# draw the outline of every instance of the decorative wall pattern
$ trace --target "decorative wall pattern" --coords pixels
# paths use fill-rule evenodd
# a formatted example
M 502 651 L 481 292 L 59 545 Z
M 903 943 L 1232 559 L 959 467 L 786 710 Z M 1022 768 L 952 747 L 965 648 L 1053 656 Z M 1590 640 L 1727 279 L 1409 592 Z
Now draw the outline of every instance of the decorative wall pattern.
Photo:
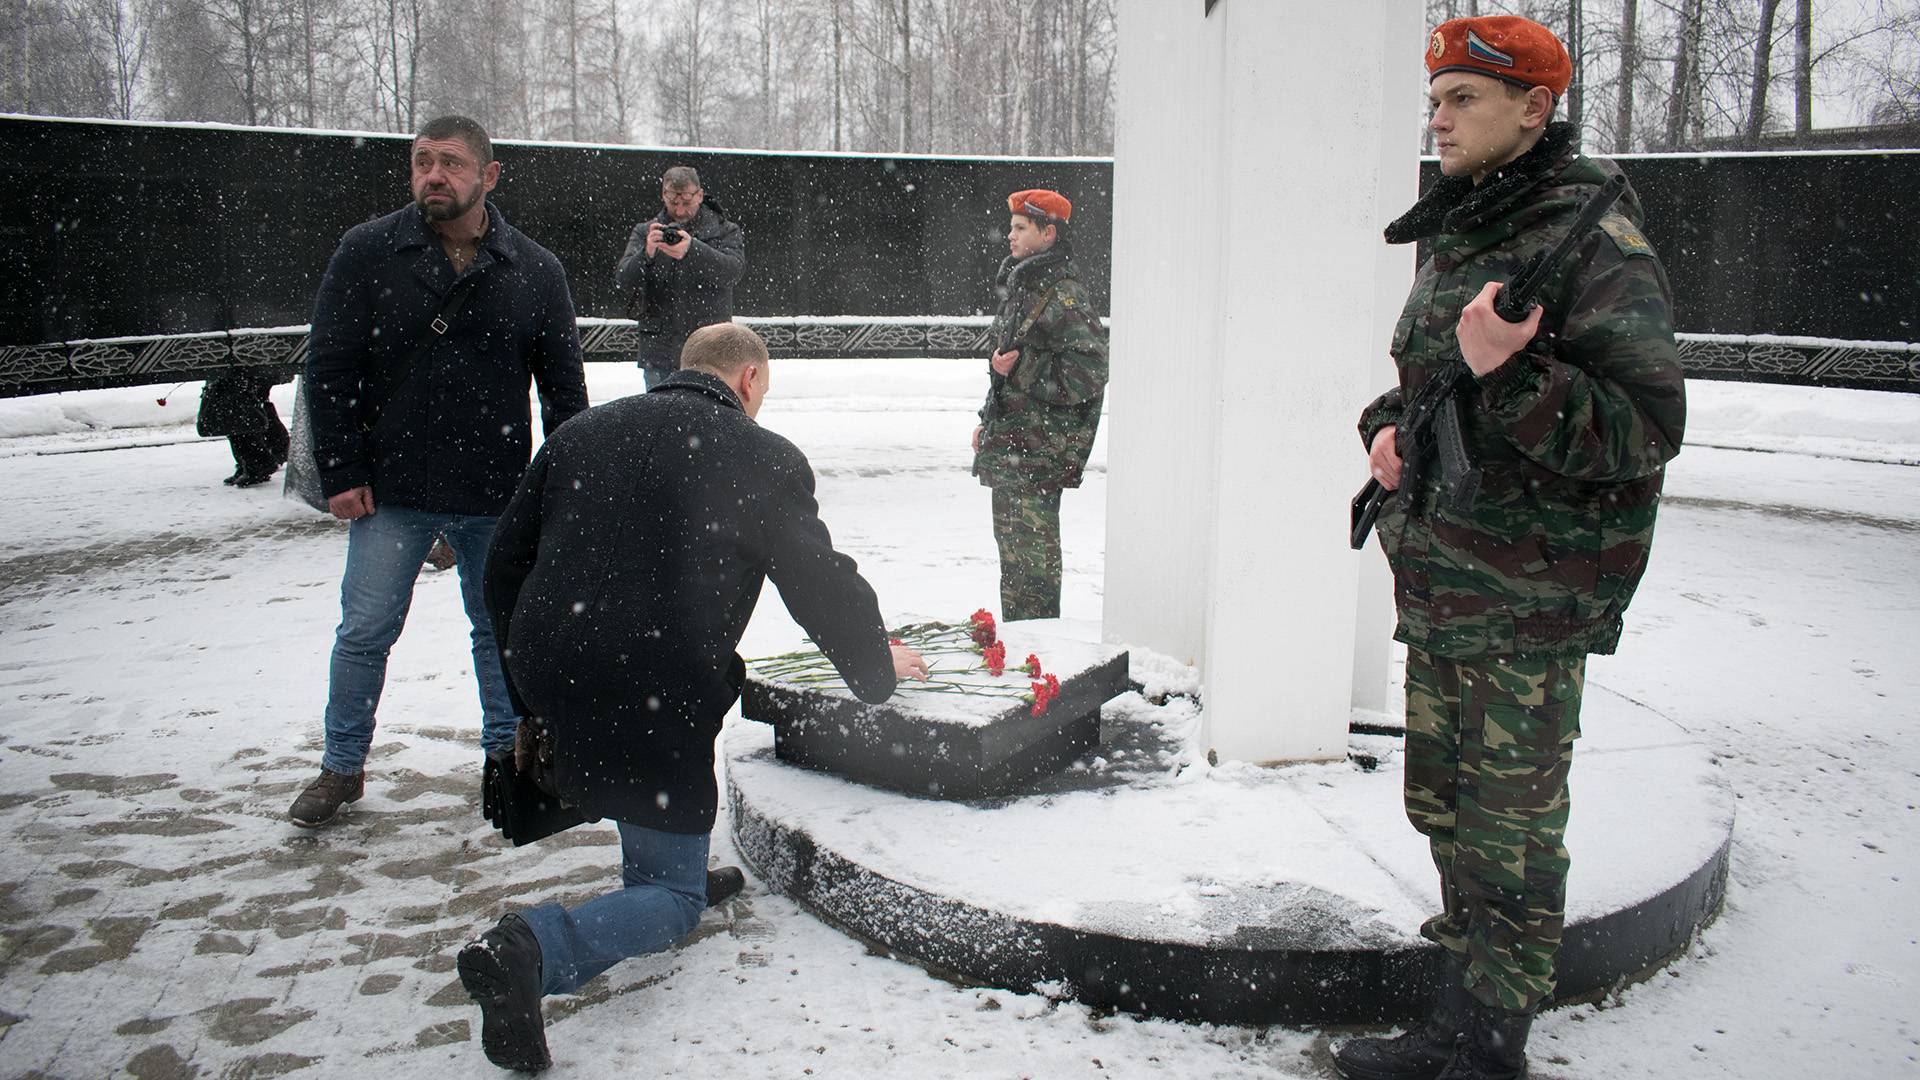
M 69 390 L 202 379 L 234 366 L 271 369 L 290 376 L 304 363 L 307 345 L 306 327 L 283 328 L 0 347 L 0 398 Z M 1866 389 L 1920 393 L 1920 344 L 1781 338 L 1680 335 L 1681 359 L 1688 378 Z M 861 358 L 986 357 L 990 319 L 969 316 L 944 318 L 751 318 L 739 320 L 760 333 L 773 356 L 787 358 Z M 587 361 L 625 362 L 637 348 L 638 335 L 631 320 L 580 319 L 579 323 Z

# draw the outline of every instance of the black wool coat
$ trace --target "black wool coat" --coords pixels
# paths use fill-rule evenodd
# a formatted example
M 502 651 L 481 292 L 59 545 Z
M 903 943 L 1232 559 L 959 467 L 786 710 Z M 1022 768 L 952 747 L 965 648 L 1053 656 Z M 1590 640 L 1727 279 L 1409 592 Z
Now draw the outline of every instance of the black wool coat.
M 614 274 L 616 292 L 628 300 L 627 315 L 636 320 L 641 344 L 636 359 L 641 367 L 666 372 L 678 370 L 680 353 L 687 337 L 698 328 L 732 320 L 735 288 L 745 268 L 745 234 L 740 224 L 725 217 L 717 201 L 709 197 L 685 228 L 694 237 L 684 258 L 677 260 L 658 253 L 652 260 L 644 257 L 649 224 L 671 222 L 666 212 L 636 224 Z
M 678 833 L 709 832 L 718 806 L 713 743 L 745 677 L 736 649 L 766 579 L 772 577 L 788 609 L 864 702 L 883 702 L 896 688 L 890 652 L 874 592 L 849 557 L 836 551 L 817 512 L 812 471 L 803 454 L 787 440 L 755 424 L 720 378 L 684 369 L 649 392 L 595 407 L 564 426 L 544 443 L 495 530 L 485 572 L 485 595 L 520 714 L 544 724 L 555 742 L 555 777 L 561 796 L 588 814 Z
M 531 450 L 530 376 L 541 392 L 543 430 L 550 432 L 587 406 L 582 353 L 565 272 L 556 257 L 509 224 L 489 201 L 489 227 L 474 261 L 459 277 L 415 204 L 350 229 L 330 262 L 316 299 L 306 373 L 316 457 L 325 496 L 370 484 L 376 505 L 385 503 L 438 513 L 496 516 L 513 492 Z M 442 336 L 429 328 L 456 281 L 470 278 L 472 290 Z M 417 347 L 431 339 L 431 347 L 416 358 Z

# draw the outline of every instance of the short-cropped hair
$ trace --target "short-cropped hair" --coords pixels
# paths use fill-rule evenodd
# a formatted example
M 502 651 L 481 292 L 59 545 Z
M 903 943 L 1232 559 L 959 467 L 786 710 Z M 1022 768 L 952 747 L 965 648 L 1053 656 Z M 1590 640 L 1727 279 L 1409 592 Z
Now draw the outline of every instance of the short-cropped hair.
M 697 172 L 693 167 L 685 166 L 675 166 L 666 170 L 662 177 L 662 188 L 701 188 L 701 183 Z
M 696 330 L 688 338 L 681 353 L 680 364 L 681 369 L 697 368 L 729 379 L 750 364 L 766 364 L 770 356 L 760 335 L 748 327 L 736 323 L 729 322 L 709 325 Z
M 457 115 L 445 115 L 431 120 L 419 130 L 415 140 L 431 140 L 440 141 L 458 138 L 466 142 L 478 157 L 480 164 L 485 165 L 494 160 L 490 139 L 484 127 L 472 119 Z

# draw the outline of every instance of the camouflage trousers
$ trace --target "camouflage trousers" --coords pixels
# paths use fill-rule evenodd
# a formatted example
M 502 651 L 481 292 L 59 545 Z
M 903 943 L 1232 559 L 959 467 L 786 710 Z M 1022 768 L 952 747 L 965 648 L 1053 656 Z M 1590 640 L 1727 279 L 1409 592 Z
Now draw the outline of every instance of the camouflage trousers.
M 999 551 L 1001 616 L 1004 620 L 1052 618 L 1059 616 L 1062 570 L 1059 509 L 1062 491 L 1018 492 L 996 487 L 992 491 L 993 530 Z
M 1563 840 L 1570 809 L 1568 781 L 1584 680 L 1585 659 L 1547 660 L 1516 657 L 1460 662 L 1412 648 L 1408 649 L 1405 808 L 1413 824 L 1427 838 L 1441 881 L 1443 912 L 1424 923 L 1421 933 L 1465 960 L 1467 988 L 1485 1003 L 1511 1011 L 1533 1011 L 1545 1003 L 1554 989 L 1554 961 L 1562 936 L 1568 856 Z

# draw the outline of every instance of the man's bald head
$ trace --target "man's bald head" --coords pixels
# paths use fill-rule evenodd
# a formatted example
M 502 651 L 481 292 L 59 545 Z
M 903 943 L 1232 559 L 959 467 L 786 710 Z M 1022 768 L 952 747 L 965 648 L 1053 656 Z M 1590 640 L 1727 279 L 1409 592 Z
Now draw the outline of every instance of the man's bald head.
M 688 337 L 681 354 L 680 365 L 682 370 L 698 370 L 720 378 L 739 398 L 744 409 L 750 417 L 756 416 L 770 384 L 769 353 L 762 338 L 750 328 L 733 323 L 721 323 L 700 328 Z
M 693 368 L 708 372 L 729 381 L 745 367 L 754 364 L 765 366 L 769 359 L 769 353 L 759 334 L 744 326 L 729 322 L 710 325 L 694 331 L 687 339 L 682 351 L 680 365 L 684 369 Z

